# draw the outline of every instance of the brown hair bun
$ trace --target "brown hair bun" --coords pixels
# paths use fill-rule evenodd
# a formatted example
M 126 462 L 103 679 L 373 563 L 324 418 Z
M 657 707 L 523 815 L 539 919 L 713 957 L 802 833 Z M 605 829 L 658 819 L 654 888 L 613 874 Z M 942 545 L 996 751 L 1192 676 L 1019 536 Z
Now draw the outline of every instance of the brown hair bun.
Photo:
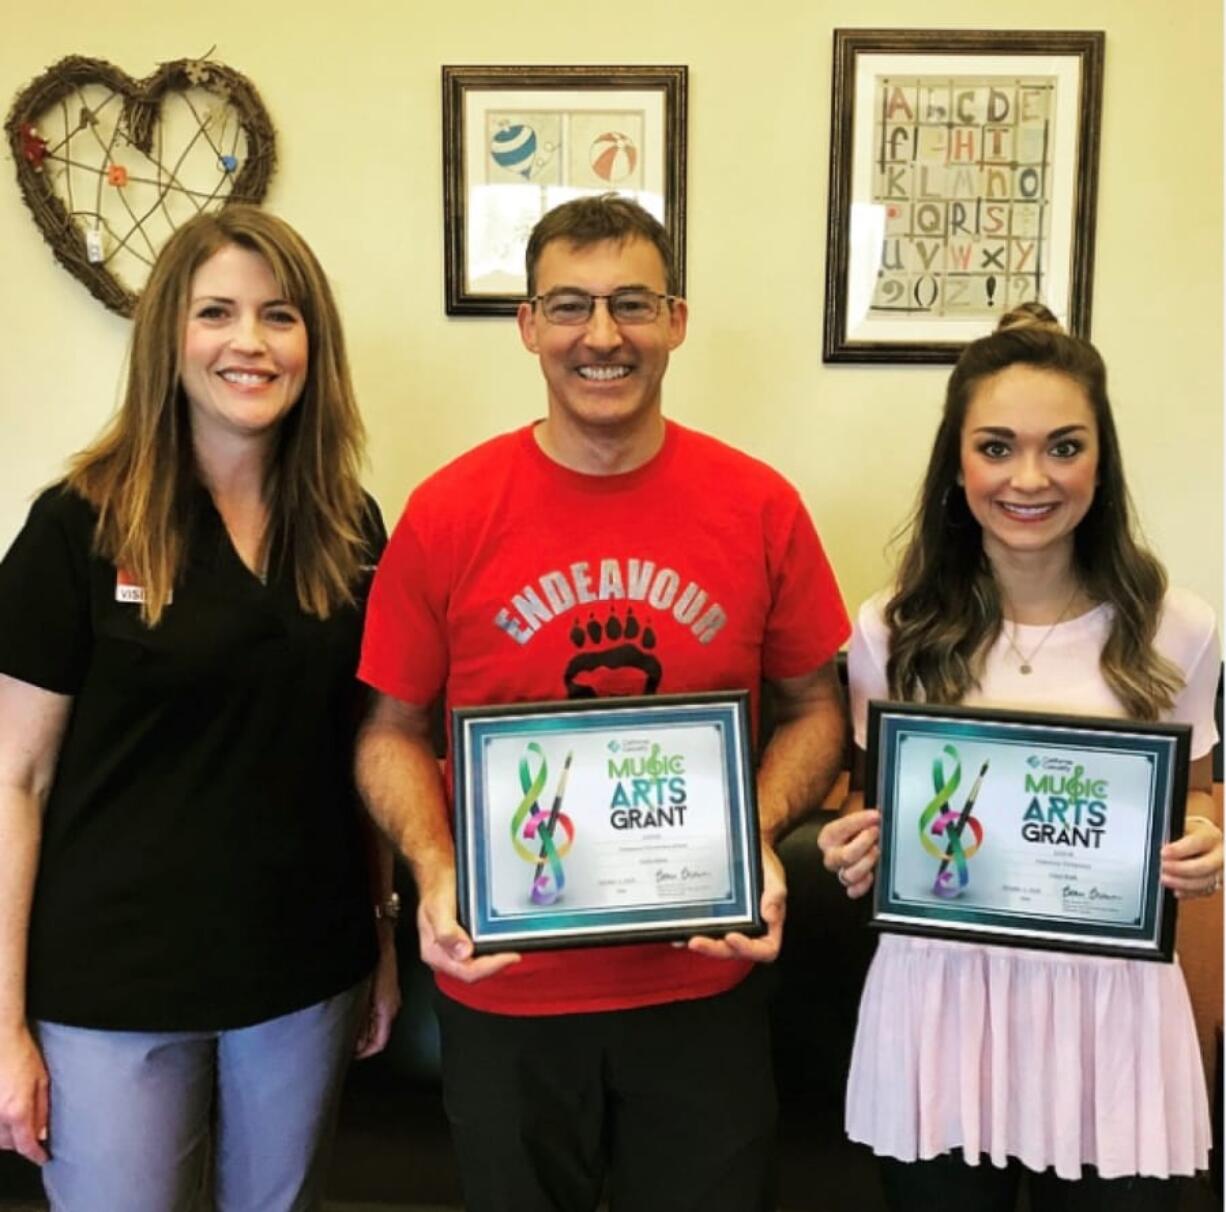
M 1037 301 L 1028 301 L 1020 304 L 1003 315 L 998 323 L 995 331 L 999 333 L 1013 330 L 1026 329 L 1063 333 L 1065 332 L 1054 313 L 1043 304 Z

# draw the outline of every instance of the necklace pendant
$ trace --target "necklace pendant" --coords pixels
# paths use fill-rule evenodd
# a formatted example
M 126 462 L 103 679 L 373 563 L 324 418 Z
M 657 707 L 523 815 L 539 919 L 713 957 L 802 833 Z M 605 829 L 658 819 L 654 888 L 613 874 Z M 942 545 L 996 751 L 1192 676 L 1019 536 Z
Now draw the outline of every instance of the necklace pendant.
M 1028 675 L 1032 673 L 1032 666 L 1028 663 L 1022 663 L 1020 666 L 1020 673 L 1024 675 Z

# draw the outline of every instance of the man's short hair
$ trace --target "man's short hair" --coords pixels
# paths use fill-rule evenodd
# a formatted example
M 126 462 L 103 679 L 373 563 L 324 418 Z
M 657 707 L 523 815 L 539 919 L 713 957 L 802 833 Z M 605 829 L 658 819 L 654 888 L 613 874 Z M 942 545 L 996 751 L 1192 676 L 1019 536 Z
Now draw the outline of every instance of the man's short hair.
M 583 196 L 564 203 L 547 212 L 538 222 L 530 235 L 525 256 L 528 296 L 533 297 L 536 292 L 536 269 L 546 244 L 556 240 L 565 240 L 574 246 L 585 247 L 608 240 L 623 243 L 633 238 L 644 238 L 657 249 L 663 263 L 667 293 L 677 293 L 672 242 L 665 227 L 644 208 L 632 200 L 610 192 L 596 196 Z

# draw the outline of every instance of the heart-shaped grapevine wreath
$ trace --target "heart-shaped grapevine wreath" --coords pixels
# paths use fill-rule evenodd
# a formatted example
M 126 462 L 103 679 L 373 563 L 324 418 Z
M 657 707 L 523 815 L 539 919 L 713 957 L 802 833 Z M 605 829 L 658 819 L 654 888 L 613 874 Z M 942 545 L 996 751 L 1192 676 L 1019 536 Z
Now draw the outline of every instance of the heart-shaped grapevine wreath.
M 253 85 L 240 73 L 207 59 L 169 61 L 144 80 L 135 80 L 107 61 L 70 55 L 52 66 L 17 95 L 5 126 L 23 197 L 58 261 L 111 310 L 130 317 L 150 266 L 168 235 L 191 216 L 238 201 L 257 203 L 263 199 L 275 164 L 275 138 L 270 119 Z

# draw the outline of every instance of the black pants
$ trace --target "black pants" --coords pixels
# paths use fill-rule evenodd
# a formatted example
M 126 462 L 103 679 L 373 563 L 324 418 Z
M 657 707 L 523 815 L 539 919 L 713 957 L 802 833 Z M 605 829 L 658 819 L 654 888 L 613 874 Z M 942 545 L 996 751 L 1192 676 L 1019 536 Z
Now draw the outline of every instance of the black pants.
M 444 1100 L 458 1155 L 467 1212 L 590 1212 L 597 1207 L 607 1170 L 610 1204 L 614 1212 L 766 1212 L 773 1207 L 776 1110 L 763 982 L 756 974 L 725 995 L 627 1011 L 538 1017 L 501 1016 L 472 1011 L 440 995 Z
M 999 1169 L 982 1157 L 978 1166 L 967 1166 L 959 1149 L 929 1161 L 905 1163 L 887 1157 L 878 1159 L 887 1206 L 893 1212 L 1014 1212 L 1021 1183 L 1028 1183 L 1031 1212 L 1176 1212 L 1181 1179 L 1166 1180 L 1141 1177 L 1102 1179 L 1092 1167 L 1084 1167 L 1081 1180 L 1062 1180 L 1049 1171 L 1035 1173 L 1011 1158 L 1008 1168 Z

